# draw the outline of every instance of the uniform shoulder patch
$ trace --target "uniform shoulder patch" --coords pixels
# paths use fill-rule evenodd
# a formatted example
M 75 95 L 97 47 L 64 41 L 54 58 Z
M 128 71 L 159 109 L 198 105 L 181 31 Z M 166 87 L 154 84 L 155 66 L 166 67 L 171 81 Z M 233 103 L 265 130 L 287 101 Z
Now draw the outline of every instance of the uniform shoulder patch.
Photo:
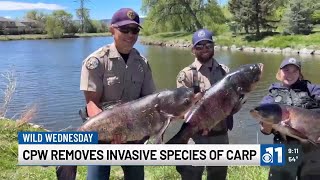
M 186 73 L 184 71 L 180 71 L 177 77 L 177 81 L 181 83 L 182 82 L 186 79 Z
M 96 69 L 99 65 L 99 60 L 95 57 L 90 57 L 90 58 L 86 60 L 85 64 L 87 69 L 91 70 Z

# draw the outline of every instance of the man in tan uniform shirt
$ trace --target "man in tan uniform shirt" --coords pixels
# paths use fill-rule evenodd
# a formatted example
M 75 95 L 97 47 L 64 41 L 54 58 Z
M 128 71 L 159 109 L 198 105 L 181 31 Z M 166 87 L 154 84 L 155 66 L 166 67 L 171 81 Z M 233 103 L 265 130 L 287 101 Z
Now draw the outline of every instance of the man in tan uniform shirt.
M 153 79 L 151 70 L 147 61 L 137 50 L 133 48 L 134 44 L 136 43 L 141 26 L 139 24 L 139 15 L 131 9 L 127 8 L 122 8 L 115 13 L 112 17 L 110 31 L 113 35 L 114 39 L 113 43 L 100 48 L 87 57 L 83 62 L 81 74 L 80 90 L 84 91 L 84 93 L 87 105 L 86 107 L 88 116 L 90 117 L 99 113 L 109 105 L 115 104 L 120 101 L 125 102 L 137 99 L 144 96 L 154 93 L 156 88 Z M 87 180 L 102 180 L 109 179 L 110 171 L 110 166 L 89 166 Z M 124 179 L 144 180 L 144 166 L 123 166 L 124 175 Z M 142 143 L 143 141 L 139 142 L 131 142 L 134 143 Z
M 192 87 L 195 89 L 195 93 L 199 91 L 203 91 L 211 87 L 215 83 L 223 78 L 225 74 L 229 72 L 229 68 L 222 64 L 220 64 L 213 58 L 214 54 L 214 42 L 212 38 L 212 33 L 206 29 L 201 29 L 194 33 L 192 40 L 193 44 L 192 51 L 195 56 L 195 61 L 189 66 L 180 71 L 177 80 L 177 87 Z M 227 131 L 232 129 L 232 124 L 233 120 L 230 116 L 227 121 L 223 121 L 216 126 L 212 131 L 208 132 L 203 132 L 199 134 L 192 138 L 196 144 L 227 144 L 229 143 Z M 204 170 L 204 167 L 182 166 L 177 166 L 177 170 L 180 174 L 183 180 L 201 180 L 202 174 Z M 227 167 L 207 167 L 207 179 L 222 180 L 226 179 L 227 171 Z

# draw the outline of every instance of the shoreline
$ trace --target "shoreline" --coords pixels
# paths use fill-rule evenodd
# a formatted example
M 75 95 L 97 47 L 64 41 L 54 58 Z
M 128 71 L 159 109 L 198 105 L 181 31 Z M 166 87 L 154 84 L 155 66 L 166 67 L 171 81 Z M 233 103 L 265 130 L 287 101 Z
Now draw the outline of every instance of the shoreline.
M 232 45 L 220 45 L 216 43 L 214 49 L 217 50 L 231 51 L 233 52 L 237 51 L 241 52 L 260 53 L 284 54 L 306 55 L 309 56 L 320 56 L 320 49 L 309 48 L 303 47 L 305 48 L 293 48 L 285 47 L 287 48 L 274 47 L 276 48 L 268 47 L 253 47 L 240 45 L 238 46 L 234 44 Z M 192 47 L 192 43 L 184 39 L 169 40 L 161 39 L 156 38 L 152 40 L 146 36 L 140 35 L 139 42 L 144 45 L 147 45 L 165 47 L 180 48 L 184 49 Z M 0 41 L 25 40 L 34 40 L 51 39 L 55 39 L 49 37 L 45 34 L 24 34 L 22 35 L 0 35 Z M 112 36 L 111 33 L 83 33 L 85 34 L 65 35 L 61 39 L 75 38 L 90 37 L 105 37 Z
M 19 35 L 0 35 L 0 42 L 3 41 L 21 40 L 34 40 L 51 39 L 56 39 L 50 37 L 46 34 L 23 34 Z M 104 37 L 111 36 L 111 33 L 87 33 L 79 34 L 77 33 L 73 35 L 65 35 L 61 38 L 56 38 L 59 39 L 77 38 L 88 37 Z
M 316 49 L 300 48 L 302 49 L 296 48 L 282 48 L 276 47 L 278 48 L 264 47 L 259 47 L 239 46 L 233 45 L 229 46 L 225 46 L 216 44 L 214 48 L 216 50 L 224 50 L 244 52 L 259 53 L 263 53 L 284 54 L 292 54 L 303 55 L 316 56 L 320 56 L 320 50 Z M 150 40 L 143 38 L 139 41 L 139 42 L 144 45 L 159 46 L 164 47 L 181 48 L 183 49 L 192 47 L 192 43 L 186 41 L 182 41 L 176 40 L 174 42 L 170 41 L 162 40 L 164 41 L 158 40 Z

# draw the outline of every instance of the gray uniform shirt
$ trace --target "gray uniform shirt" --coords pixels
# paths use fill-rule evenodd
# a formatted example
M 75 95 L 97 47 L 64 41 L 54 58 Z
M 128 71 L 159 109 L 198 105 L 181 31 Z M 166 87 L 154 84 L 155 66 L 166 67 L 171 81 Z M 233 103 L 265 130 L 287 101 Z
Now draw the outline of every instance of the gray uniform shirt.
M 154 93 L 156 89 L 153 79 L 151 70 L 148 63 L 147 59 L 141 55 L 136 49 L 132 49 L 130 53 L 126 64 L 117 50 L 114 43 L 107 45 L 100 48 L 87 57 L 83 62 L 81 73 L 80 90 L 85 91 L 89 91 L 102 93 L 100 103 L 107 103 L 121 100 L 124 102 L 134 100 L 147 95 Z
M 202 92 L 209 88 L 215 83 L 222 79 L 223 75 L 220 69 L 219 70 L 219 65 L 217 61 L 213 59 L 209 60 L 208 62 L 204 64 L 200 63 L 196 58 L 195 60 L 192 64 L 192 66 L 196 68 L 197 72 L 200 89 Z M 177 83 L 177 87 L 192 87 L 193 79 L 193 75 L 192 70 L 189 66 L 187 67 L 186 67 L 180 71 L 176 81 Z M 213 131 L 222 131 L 227 129 L 226 122 L 227 121 L 221 121 L 220 123 L 216 125 Z M 226 72 L 227 73 L 229 72 L 229 68 L 226 66 L 222 64 L 220 64 Z M 211 72 L 210 70 L 211 67 Z

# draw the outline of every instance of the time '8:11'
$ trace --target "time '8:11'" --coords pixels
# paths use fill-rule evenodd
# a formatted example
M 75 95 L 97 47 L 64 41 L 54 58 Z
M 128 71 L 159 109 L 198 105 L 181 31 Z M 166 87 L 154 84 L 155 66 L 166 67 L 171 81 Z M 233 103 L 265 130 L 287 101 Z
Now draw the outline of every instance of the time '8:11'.
M 297 148 L 288 148 L 288 153 L 295 153 L 295 154 L 299 153 L 299 149 Z

